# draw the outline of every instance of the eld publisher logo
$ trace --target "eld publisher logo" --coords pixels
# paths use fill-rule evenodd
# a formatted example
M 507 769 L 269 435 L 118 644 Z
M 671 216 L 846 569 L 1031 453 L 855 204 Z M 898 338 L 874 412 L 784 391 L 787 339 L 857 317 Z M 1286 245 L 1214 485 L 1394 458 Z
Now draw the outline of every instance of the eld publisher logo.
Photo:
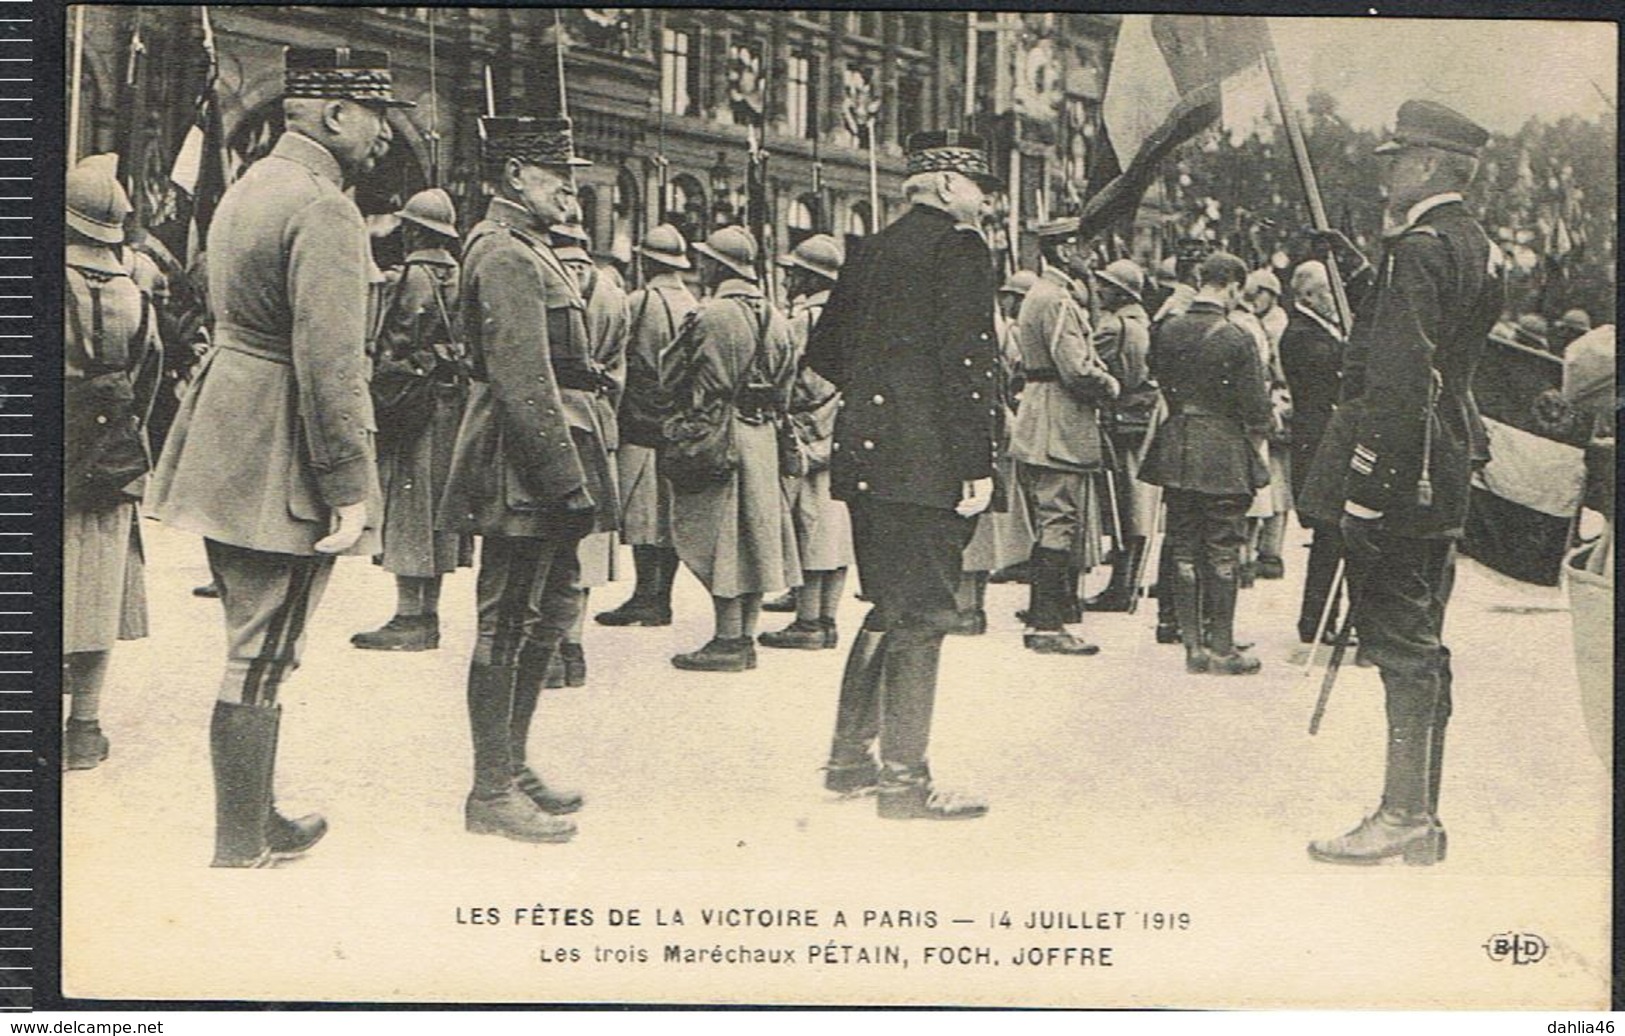
M 1500 933 L 1490 937 L 1483 946 L 1490 960 L 1497 962 L 1509 962 L 1515 965 L 1530 965 L 1542 961 L 1549 950 L 1546 941 L 1538 935 L 1531 933 Z

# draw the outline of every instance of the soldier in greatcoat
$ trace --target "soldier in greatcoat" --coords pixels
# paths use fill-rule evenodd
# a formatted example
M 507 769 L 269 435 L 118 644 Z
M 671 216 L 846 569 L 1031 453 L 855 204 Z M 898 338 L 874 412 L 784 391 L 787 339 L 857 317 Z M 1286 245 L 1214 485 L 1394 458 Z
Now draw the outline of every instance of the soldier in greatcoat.
M 548 244 L 548 230 L 577 211 L 574 167 L 590 163 L 575 156 L 569 119 L 482 117 L 486 179 L 495 191 L 485 214 L 464 240 L 462 314 L 472 384 L 439 514 L 442 529 L 482 536 L 476 591 L 479 626 L 466 688 L 474 768 L 473 786 L 464 806 L 467 830 L 529 842 L 567 841 L 576 827 L 566 815 L 582 807 L 580 794 L 551 787 L 526 763 L 530 729 L 549 664 L 578 613 L 579 542 L 590 533 L 613 528 L 616 518 L 616 488 L 599 404 L 614 385 L 593 359 L 580 287 Z
M 449 473 L 451 456 L 467 393 L 457 329 L 459 263 L 453 253 L 459 246 L 454 205 L 445 190 L 431 187 L 410 197 L 399 213 L 407 258 L 387 289 L 375 349 L 375 367 L 402 367 L 430 382 L 428 420 L 413 435 L 379 437 L 379 475 L 385 497 L 381 526 L 382 552 L 376 560 L 395 577 L 397 595 L 396 614 L 379 629 L 358 633 L 350 639 L 354 647 L 373 650 L 416 651 L 437 649 L 440 637 L 438 606 L 443 575 L 471 562 L 471 545 L 468 537 L 437 531 L 435 509 Z
M 1065 630 L 1069 603 L 1075 600 L 1078 574 L 1092 566 L 1099 553 L 1099 502 L 1092 479 L 1105 470 L 1106 456 L 1098 409 L 1119 394 L 1119 384 L 1095 351 L 1089 317 L 1076 300 L 1075 278 L 1086 277 L 1088 253 L 1078 241 L 1076 220 L 1061 220 L 1040 229 L 1040 246 L 1046 269 L 1024 298 L 1018 319 L 1025 386 L 1011 437 L 1011 455 L 1020 463 L 1021 476 L 1034 501 L 1038 539 L 1029 562 L 1031 592 L 1024 645 L 1030 650 L 1048 654 L 1093 655 L 1099 647 Z
M 1112 578 L 1104 592 L 1086 603 L 1090 610 L 1112 612 L 1128 611 L 1135 589 L 1134 580 L 1145 560 L 1146 545 L 1156 523 L 1158 502 L 1155 491 L 1138 479 L 1139 463 L 1157 399 L 1157 388 L 1149 378 L 1150 319 L 1141 300 L 1145 274 L 1132 259 L 1118 259 L 1094 273 L 1101 316 L 1094 340 L 1097 353 L 1120 385 L 1119 397 L 1102 408 L 1102 416 L 1112 453 L 1109 459 L 1122 536 L 1111 559 Z
M 749 230 L 731 225 L 715 232 L 694 248 L 701 256 L 701 279 L 712 293 L 690 318 L 683 355 L 672 360 L 684 367 L 681 408 L 697 412 L 720 400 L 733 400 L 730 422 L 738 463 L 726 479 L 705 484 L 674 484 L 673 536 L 679 556 L 712 595 L 715 622 L 713 638 L 698 650 L 673 657 L 677 669 L 737 673 L 756 666 L 755 637 L 763 595 L 801 583 L 794 528 L 782 500 L 776 423 L 787 413 L 796 373 L 794 351 L 785 317 L 764 297 L 755 269 L 757 245 Z
M 1238 315 L 1249 325 L 1261 347 L 1261 363 L 1275 413 L 1272 429 L 1264 448 L 1271 476 L 1269 485 L 1256 492 L 1249 516 L 1252 521 L 1247 563 L 1243 566 L 1244 586 L 1252 576 L 1264 579 L 1284 578 L 1283 548 L 1287 517 L 1293 507 L 1288 431 L 1292 412 L 1291 400 L 1279 358 L 1279 343 L 1289 320 L 1278 302 L 1281 292 L 1280 281 L 1270 269 L 1256 269 L 1248 274 Z
M 1341 402 L 1332 416 L 1304 487 L 1303 511 L 1317 520 L 1340 523 L 1362 657 L 1379 668 L 1385 691 L 1388 737 L 1383 795 L 1378 809 L 1345 835 L 1310 843 L 1310 856 L 1323 862 L 1365 864 L 1396 858 L 1422 866 L 1443 860 L 1447 841 L 1438 811 L 1445 729 L 1452 709 L 1452 658 L 1441 637 L 1454 574 L 1455 546 L 1465 523 L 1473 465 L 1484 458 L 1484 431 L 1472 398 L 1472 377 L 1503 302 L 1502 257 L 1462 202 L 1489 134 L 1465 116 L 1435 102 L 1411 100 L 1399 107 L 1393 138 L 1380 146 L 1390 221 L 1374 287 L 1357 314 L 1345 358 Z
M 1234 255 L 1217 251 L 1202 261 L 1197 270 L 1198 289 L 1186 311 L 1158 327 L 1152 337 L 1150 372 L 1163 391 L 1170 413 L 1158 429 L 1139 477 L 1164 489 L 1172 569 L 1171 587 L 1188 672 L 1230 676 L 1256 673 L 1261 665 L 1234 644 L 1234 619 L 1239 583 L 1240 552 L 1247 536 L 1246 513 L 1254 491 L 1269 482 L 1268 468 L 1255 443 L 1270 427 L 1271 407 L 1256 347 L 1251 335 L 1228 318 L 1238 301 L 1248 271 Z
M 784 476 L 785 505 L 794 519 L 803 583 L 794 593 L 796 618 L 786 629 L 762 633 L 758 639 L 764 647 L 830 649 L 837 647 L 836 611 L 843 593 L 847 570 L 853 561 L 850 521 L 845 503 L 831 498 L 829 465 L 841 396 L 834 386 L 804 363 L 806 343 L 822 314 L 845 257 L 841 248 L 830 235 L 817 234 L 804 241 L 778 262 L 785 270 L 792 303 L 789 320 L 797 376 L 788 414 L 801 444 L 806 472 Z
M 926 756 L 942 641 L 957 619 L 955 592 L 972 521 L 992 503 L 997 357 L 993 323 L 995 283 L 988 247 L 978 228 L 987 189 L 997 185 L 981 138 L 950 130 L 917 132 L 907 140 L 906 213 L 851 254 L 807 348 L 808 363 L 843 393 L 832 470 L 833 495 L 850 507 L 859 572 L 865 593 L 874 604 L 852 646 L 844 671 L 825 787 L 842 794 L 877 788 L 879 816 L 894 819 L 962 819 L 985 815 L 986 803 L 937 788 Z
M 596 420 L 609 453 L 619 493 L 618 467 L 620 440 L 617 413 L 626 381 L 629 320 L 628 299 L 617 274 L 595 264 L 589 251 L 590 237 L 578 222 L 552 227 L 553 248 L 577 282 L 586 305 L 586 322 L 592 360 L 610 383 L 607 391 L 597 394 L 593 401 Z M 616 578 L 616 555 L 619 543 L 618 529 L 605 529 L 585 536 L 578 551 L 581 568 L 577 581 L 581 599 L 574 624 L 566 630 L 559 651 L 554 655 L 545 687 L 583 687 L 588 679 L 584 639 L 584 624 L 592 588 L 602 586 Z
M 70 698 L 63 736 L 63 769 L 91 770 L 109 756 L 110 744 L 100 725 L 100 702 L 115 641 L 145 637 L 146 609 L 141 577 L 142 559 L 136 509 L 146 479 L 142 471 L 120 486 L 77 485 L 83 460 L 93 453 L 110 420 L 136 421 L 158 391 L 159 340 L 156 310 L 136 277 L 125 242 L 125 220 L 132 207 L 117 177 L 117 155 L 103 154 L 83 158 L 68 174 L 66 188 L 64 387 L 64 458 L 69 480 L 63 497 L 62 609 L 63 691 Z
M 217 813 L 215 867 L 252 867 L 309 849 L 327 830 L 319 815 L 288 821 L 272 805 L 273 772 L 280 717 L 278 687 L 300 660 L 306 624 L 318 605 L 337 554 L 376 554 L 380 503 L 365 352 L 369 241 L 361 215 L 344 189 L 386 153 L 393 136 L 386 109 L 410 104 L 393 99 L 387 54 L 359 49 L 288 49 L 285 58 L 285 131 L 268 156 L 253 164 L 224 194 L 208 232 L 208 293 L 215 312 L 214 341 L 177 416 L 150 488 L 151 515 L 205 538 L 210 567 L 220 588 L 227 635 L 227 661 L 210 729 Z
M 680 274 L 691 267 L 687 243 L 674 225 L 662 224 L 650 231 L 639 249 L 645 273 L 644 287 L 632 293 L 626 302 L 630 318 L 627 348 L 627 391 L 622 400 L 621 438 L 617 466 L 623 512 L 621 538 L 632 547 L 636 583 L 631 597 L 619 607 L 595 616 L 595 622 L 610 626 L 667 626 L 672 622 L 671 594 L 679 562 L 672 540 L 672 492 L 670 482 L 659 472 L 658 433 L 644 409 L 657 395 L 677 333 L 698 303 Z

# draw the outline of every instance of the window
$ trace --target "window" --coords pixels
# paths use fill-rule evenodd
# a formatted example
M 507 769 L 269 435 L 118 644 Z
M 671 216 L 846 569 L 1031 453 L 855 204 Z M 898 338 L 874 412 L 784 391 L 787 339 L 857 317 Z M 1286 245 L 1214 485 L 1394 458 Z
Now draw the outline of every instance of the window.
M 790 54 L 786 66 L 785 103 L 785 129 L 788 135 L 795 137 L 811 137 L 816 135 L 813 123 L 814 116 L 812 108 L 813 61 L 807 54 Z
M 924 90 L 922 80 L 915 76 L 903 76 L 898 80 L 897 97 L 898 134 L 900 140 L 906 141 L 909 135 L 925 128 L 925 115 L 923 107 Z
M 662 31 L 661 76 L 661 108 L 666 114 L 687 115 L 694 113 L 697 101 L 691 86 L 696 64 L 691 59 L 692 34 L 688 31 L 667 29 Z

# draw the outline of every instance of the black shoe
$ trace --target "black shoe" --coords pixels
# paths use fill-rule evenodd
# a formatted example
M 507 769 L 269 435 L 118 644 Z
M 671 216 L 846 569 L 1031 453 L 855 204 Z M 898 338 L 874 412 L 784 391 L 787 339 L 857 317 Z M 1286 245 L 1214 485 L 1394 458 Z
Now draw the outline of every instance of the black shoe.
M 357 633 L 351 637 L 351 644 L 358 649 L 409 652 L 438 650 L 440 637 L 437 615 L 402 616 L 397 614 L 378 630 Z
M 88 770 L 96 767 L 110 755 L 110 743 L 95 720 L 83 721 L 69 718 L 63 732 L 63 770 Z
M 954 625 L 946 631 L 949 635 L 966 636 L 977 636 L 986 634 L 988 626 L 987 613 L 981 609 L 970 609 L 957 612 Z
M 764 632 L 758 636 L 757 641 L 764 647 L 788 649 L 811 650 L 822 650 L 835 645 L 827 643 L 825 627 L 818 621 L 808 621 L 797 619 L 783 630 Z
M 220 598 L 220 589 L 217 582 L 211 581 L 210 583 L 196 587 L 192 591 L 192 595 L 199 598 L 216 599 Z
M 1237 644 L 1237 650 L 1224 654 L 1220 654 L 1211 650 L 1206 653 L 1206 665 L 1201 671 L 1211 675 L 1253 675 L 1261 670 L 1261 661 L 1244 651 Z
M 1024 634 L 1023 643 L 1025 648 L 1040 654 L 1053 654 L 1079 656 L 1089 656 L 1099 653 L 1099 647 L 1066 631 L 1047 631 Z
M 795 613 L 797 609 L 796 591 L 791 590 L 778 597 L 763 602 L 761 610 L 765 612 L 780 613 Z
M 1156 626 L 1155 635 L 1156 643 L 1163 645 L 1176 645 L 1182 643 L 1182 637 L 1178 624 L 1172 625 L 1160 623 Z
M 877 788 L 880 774 L 879 768 L 871 757 L 858 760 L 837 761 L 833 759 L 824 767 L 824 785 L 827 791 L 843 796 L 852 797 L 873 793 Z
M 877 815 L 882 819 L 903 820 L 919 819 L 948 820 L 976 819 L 987 814 L 989 808 L 986 802 L 974 796 L 939 789 L 934 784 L 926 767 L 901 768 L 889 765 L 882 770 L 877 788 Z
M 1256 566 L 1256 575 L 1258 579 L 1273 580 L 1284 579 L 1284 562 L 1280 557 L 1266 556 L 1261 555 L 1258 559 Z
M 549 786 L 543 779 L 528 767 L 521 767 L 515 776 L 515 786 L 545 813 L 556 816 L 570 814 L 578 811 L 584 806 L 584 795 L 578 791 Z
M 654 627 L 669 626 L 672 622 L 672 613 L 669 606 L 663 607 L 652 601 L 638 599 L 634 596 L 618 608 L 595 615 L 595 620 L 598 624 L 615 627 L 636 626 Z
M 1443 826 L 1434 817 L 1402 814 L 1383 808 L 1363 820 L 1354 830 L 1335 838 L 1312 841 L 1307 848 L 1311 858 L 1321 862 L 1350 865 L 1373 865 L 1397 857 L 1409 865 L 1426 866 L 1442 862 L 1446 857 L 1447 839 Z
M 471 833 L 500 835 L 512 840 L 530 843 L 560 843 L 569 841 L 578 830 L 574 821 L 544 813 L 533 800 L 514 785 L 491 797 L 470 795 L 465 803 L 465 827 Z
M 267 844 L 272 860 L 284 860 L 303 854 L 323 838 L 328 831 L 328 824 L 325 818 L 317 813 L 291 819 L 284 817 L 273 808 L 268 819 L 266 835 Z
M 1091 612 L 1108 612 L 1119 613 L 1128 611 L 1132 602 L 1132 596 L 1126 588 L 1113 584 L 1101 593 L 1088 599 L 1085 603 L 1086 609 Z
M 677 655 L 672 658 L 673 667 L 687 671 L 722 672 L 741 672 L 755 667 L 754 646 L 748 638 L 728 639 L 714 638 L 697 651 Z

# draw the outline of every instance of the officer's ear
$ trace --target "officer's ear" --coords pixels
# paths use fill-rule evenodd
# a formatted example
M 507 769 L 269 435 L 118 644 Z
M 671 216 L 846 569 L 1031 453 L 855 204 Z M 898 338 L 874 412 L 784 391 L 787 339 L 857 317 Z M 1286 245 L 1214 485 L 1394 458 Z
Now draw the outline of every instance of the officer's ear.
M 340 134 L 345 120 L 345 103 L 341 100 L 333 100 L 323 104 L 321 111 L 321 120 L 324 127 L 330 134 Z
M 509 157 L 504 162 L 502 168 L 502 175 L 503 183 L 511 189 L 517 191 L 523 187 L 523 164 L 517 158 Z

